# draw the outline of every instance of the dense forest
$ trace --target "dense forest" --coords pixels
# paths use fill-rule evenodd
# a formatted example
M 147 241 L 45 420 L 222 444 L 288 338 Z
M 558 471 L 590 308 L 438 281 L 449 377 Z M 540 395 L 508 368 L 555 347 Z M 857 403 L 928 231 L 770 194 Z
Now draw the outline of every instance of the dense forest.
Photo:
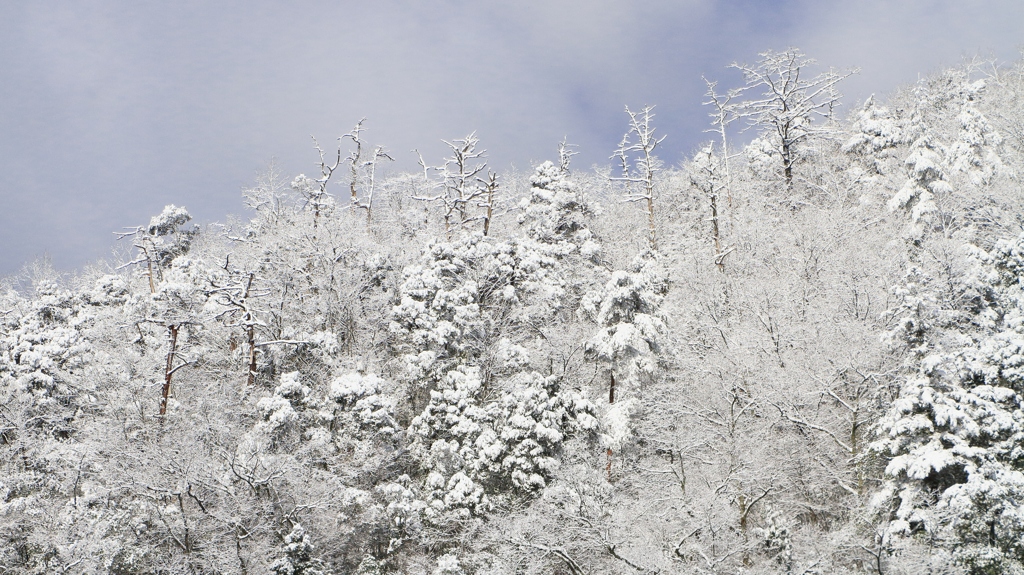
M 335 146 L 315 146 L 316 174 L 293 176 L 269 169 L 243 194 L 249 216 L 199 228 L 185 208 L 173 206 L 121 234 L 126 257 L 66 275 L 37 262 L 0 286 L 0 573 L 223 574 L 429 574 L 1024 573 L 1024 192 L 1024 65 L 970 61 L 878 98 L 840 108 L 843 72 L 821 72 L 792 48 L 722 72 L 745 82 L 733 91 L 708 82 L 709 141 L 678 166 L 661 162 L 655 109 L 628 110 L 612 168 L 587 170 L 572 165 L 573 145 L 552 143 L 551 158 L 526 173 L 492 171 L 475 134 L 448 141 L 448 158 L 421 158 L 417 173 L 389 172 L 387 150 L 365 144 L 362 121 Z

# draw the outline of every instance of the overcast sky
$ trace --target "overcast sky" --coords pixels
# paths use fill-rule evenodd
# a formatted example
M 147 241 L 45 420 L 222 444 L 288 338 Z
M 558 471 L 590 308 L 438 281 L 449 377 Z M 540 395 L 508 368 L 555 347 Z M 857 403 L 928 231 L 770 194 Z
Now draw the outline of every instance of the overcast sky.
M 702 74 L 730 86 L 740 83 L 739 73 L 726 67 L 734 61 L 755 63 L 759 51 L 797 46 L 824 66 L 862 68 L 843 88 L 847 109 L 874 92 L 880 95 L 974 54 L 1015 61 L 1024 42 L 1024 1 L 874 1 L 770 0 L 633 2 L 592 0 L 301 2 L 240 1 L 110 2 L 0 2 L 0 275 L 12 274 L 28 261 L 48 253 L 57 269 L 72 270 L 111 253 L 115 229 L 145 223 L 168 202 L 186 206 L 200 223 L 244 212 L 240 192 L 274 159 L 286 177 L 314 171 L 310 134 L 328 146 L 366 116 L 366 141 L 385 145 L 406 169 L 415 167 L 414 147 L 432 164 L 444 156 L 441 141 L 476 131 L 493 167 L 525 167 L 551 156 L 563 136 L 579 146 L 576 168 L 607 163 L 625 128 L 624 106 L 657 105 L 656 126 L 667 137 L 660 157 L 676 165 L 706 137 Z

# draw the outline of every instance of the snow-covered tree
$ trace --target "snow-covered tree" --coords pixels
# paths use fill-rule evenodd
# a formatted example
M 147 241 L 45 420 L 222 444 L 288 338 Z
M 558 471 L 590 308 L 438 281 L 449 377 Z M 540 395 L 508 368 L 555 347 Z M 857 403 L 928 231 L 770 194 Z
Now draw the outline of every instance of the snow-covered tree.
M 976 320 L 984 329 L 973 338 L 971 332 L 961 333 L 962 348 L 935 351 L 921 358 L 918 371 L 903 384 L 899 397 L 880 425 L 881 436 L 873 449 L 891 459 L 884 471 L 889 481 L 879 497 L 880 505 L 890 505 L 886 533 L 894 545 L 896 536 L 922 534 L 937 542 L 973 573 L 1015 572 L 1024 568 L 1024 459 L 1020 447 L 1024 441 L 1024 303 L 1024 236 L 1013 241 L 999 241 L 990 252 L 975 250 L 977 266 L 973 280 L 979 292 L 987 295 L 980 303 Z
M 984 81 L 980 80 L 969 85 L 958 119 L 959 123 L 959 130 L 954 141 L 947 151 L 947 162 L 951 169 L 965 174 L 969 183 L 974 186 L 982 186 L 988 184 L 996 174 L 1007 171 L 999 155 L 999 150 L 1003 143 L 1003 138 L 990 124 L 987 119 L 976 106 L 978 95 L 984 88 Z
M 170 265 L 173 259 L 187 252 L 198 232 L 195 228 L 187 230 L 182 227 L 192 219 L 186 208 L 170 204 L 165 207 L 160 214 L 151 218 L 148 226 L 140 226 L 127 233 L 120 234 L 120 237 L 134 237 L 134 246 L 139 250 L 140 258 L 125 265 L 145 264 L 151 292 L 155 293 L 162 269 Z
M 746 83 L 743 91 L 759 91 L 755 98 L 739 104 L 740 114 L 760 130 L 760 142 L 774 154 L 778 156 L 783 177 L 787 185 L 791 187 L 794 179 L 794 167 L 804 159 L 802 148 L 813 137 L 829 134 L 835 129 L 826 123 L 815 123 L 815 119 L 831 119 L 839 102 L 839 94 L 836 90 L 837 84 L 855 71 L 840 73 L 832 70 L 810 78 L 802 77 L 804 70 L 815 62 L 794 47 L 781 52 L 766 51 L 759 54 L 760 59 L 756 66 L 736 63 L 731 66 L 743 72 Z
M 656 224 L 654 211 L 655 187 L 655 174 L 661 169 L 662 163 L 653 153 L 666 136 L 655 137 L 655 128 L 652 124 L 654 106 L 646 106 L 638 112 L 634 113 L 626 106 L 626 112 L 629 117 L 629 128 L 612 157 L 619 163 L 622 175 L 611 178 L 626 184 L 625 202 L 643 202 L 648 221 L 648 239 L 651 250 L 656 249 Z M 635 136 L 635 141 L 630 140 Z
M 713 144 L 708 144 L 697 153 L 688 167 L 691 185 L 695 188 L 707 199 L 710 209 L 711 235 L 714 247 L 714 261 L 719 270 L 724 270 L 724 259 L 727 254 L 722 245 L 720 221 L 719 216 L 719 193 L 727 187 L 727 175 L 723 166 L 723 159 L 715 154 Z
M 609 394 L 610 403 L 614 402 L 617 376 L 620 387 L 636 387 L 645 378 L 654 374 L 658 368 L 659 336 L 665 329 L 659 308 L 668 286 L 657 252 L 648 251 L 636 257 L 627 269 L 615 271 L 602 290 L 588 294 L 583 300 L 581 308 L 600 328 L 587 346 L 587 351 L 593 358 L 607 366 L 610 377 Z
M 938 203 L 954 191 L 947 179 L 943 163 L 944 148 L 937 144 L 928 136 L 923 136 L 912 144 L 910 154 L 905 161 L 908 178 L 901 189 L 888 201 L 889 211 L 907 210 L 910 214 L 913 235 L 918 238 L 927 229 L 934 227 L 941 227 L 943 223 Z
M 659 308 L 668 287 L 658 252 L 646 251 L 635 258 L 627 269 L 614 271 L 602 290 L 589 293 L 583 298 L 581 311 L 598 325 L 598 331 L 586 345 L 586 355 L 604 366 L 608 379 L 608 407 L 603 416 L 602 426 L 604 431 L 601 437 L 608 454 L 607 469 L 610 477 L 612 455 L 630 435 L 629 419 L 641 384 L 653 378 L 657 371 L 660 351 L 659 338 L 666 329 Z
M 596 214 L 596 208 L 588 197 L 569 176 L 567 161 L 558 167 L 549 160 L 537 166 L 530 180 L 530 195 L 519 203 L 522 211 L 520 220 L 530 238 L 554 246 L 566 255 L 576 249 L 583 257 L 589 259 L 596 257 L 600 249 L 587 225 L 587 220 Z
M 36 296 L 27 302 L 28 307 L 22 315 L 7 318 L 8 324 L 0 341 L 0 378 L 8 409 L 29 409 L 33 426 L 59 438 L 68 438 L 74 431 L 72 420 L 81 394 L 88 395 L 89 389 L 78 382 L 78 378 L 90 361 L 93 347 L 81 329 L 87 320 L 86 311 L 74 293 L 50 281 L 36 287 Z

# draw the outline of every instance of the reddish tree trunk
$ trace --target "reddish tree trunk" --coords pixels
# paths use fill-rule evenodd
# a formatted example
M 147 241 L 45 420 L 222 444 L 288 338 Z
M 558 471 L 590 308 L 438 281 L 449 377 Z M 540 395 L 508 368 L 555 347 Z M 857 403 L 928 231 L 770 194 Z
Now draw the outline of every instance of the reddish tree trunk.
M 247 330 L 249 353 L 249 368 L 247 381 L 247 385 L 251 387 L 254 385 L 257 366 L 256 359 L 256 351 L 254 337 L 254 327 L 250 324 Z

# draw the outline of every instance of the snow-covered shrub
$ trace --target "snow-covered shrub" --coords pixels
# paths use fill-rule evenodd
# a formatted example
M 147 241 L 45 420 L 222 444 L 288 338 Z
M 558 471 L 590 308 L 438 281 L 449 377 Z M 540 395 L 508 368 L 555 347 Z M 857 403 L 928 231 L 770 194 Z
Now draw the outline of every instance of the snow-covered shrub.
M 747 166 L 756 177 L 765 180 L 774 180 L 778 178 L 778 167 L 781 162 L 781 157 L 775 146 L 768 138 L 757 137 L 744 147 L 743 152 L 747 162 Z
M 376 486 L 374 492 L 381 500 L 380 509 L 386 521 L 388 541 L 387 554 L 394 553 L 406 540 L 417 537 L 422 529 L 421 518 L 427 505 L 412 488 L 412 479 L 407 475 L 402 475 L 393 481 Z
M 431 575 L 464 575 L 464 572 L 457 557 L 451 554 L 447 554 L 437 558 L 437 566 Z
M 273 432 L 279 431 L 298 420 L 299 416 L 295 408 L 301 408 L 310 392 L 310 388 L 301 384 L 299 372 L 289 372 L 281 376 L 279 385 L 272 396 L 261 398 L 256 405 L 257 410 L 266 424 L 268 431 Z
M 446 371 L 458 365 L 477 363 L 496 334 L 499 323 L 528 320 L 536 313 L 524 301 L 548 310 L 563 293 L 563 283 L 557 272 L 557 261 L 555 257 L 529 245 L 512 241 L 497 241 L 475 233 L 457 241 L 436 243 L 429 247 L 419 263 L 404 270 L 405 280 L 400 289 L 401 302 L 392 309 L 390 329 L 410 371 L 410 377 L 427 387 L 443 378 Z
M 596 430 L 595 406 L 577 393 L 560 390 L 558 376 L 543 376 L 535 372 L 528 372 L 515 377 L 512 390 L 488 408 L 492 424 L 476 438 L 477 457 L 472 466 L 488 485 L 503 485 L 509 483 L 516 489 L 523 492 L 537 491 L 545 487 L 559 465 L 556 456 L 560 453 L 563 442 L 570 436 Z
M 49 282 L 37 286 L 36 295 L 22 315 L 8 317 L 0 339 L 0 397 L 9 408 L 20 405 L 29 410 L 35 426 L 48 429 L 57 437 L 67 437 L 73 430 L 70 423 L 81 395 L 88 393 L 91 386 L 84 386 L 77 382 L 77 375 L 83 372 L 92 359 L 93 346 L 81 329 L 87 321 L 85 310 L 74 293 Z
M 328 398 L 342 406 L 344 414 L 349 414 L 353 419 L 354 432 L 363 431 L 373 434 L 380 433 L 390 434 L 397 430 L 397 424 L 394 419 L 394 400 L 382 393 L 382 380 L 374 374 L 363 375 L 354 371 L 337 377 L 332 381 Z
M 296 523 L 290 532 L 284 536 L 283 556 L 275 561 L 269 569 L 276 575 L 328 575 L 332 572 L 325 567 L 322 561 L 312 556 L 314 548 L 301 524 Z
M 534 372 L 524 373 L 514 378 L 513 386 L 493 401 L 481 406 L 481 383 L 478 370 L 465 369 L 449 373 L 442 387 L 432 392 L 430 402 L 410 426 L 414 447 L 429 470 L 427 486 L 431 491 L 432 509 L 442 511 L 464 508 L 475 511 L 486 509 L 490 505 L 486 493 L 497 494 L 512 490 L 526 494 L 542 489 L 558 467 L 557 457 L 565 440 L 577 434 L 594 431 L 597 426 L 594 406 L 577 394 L 560 390 L 556 376 L 544 377 Z

